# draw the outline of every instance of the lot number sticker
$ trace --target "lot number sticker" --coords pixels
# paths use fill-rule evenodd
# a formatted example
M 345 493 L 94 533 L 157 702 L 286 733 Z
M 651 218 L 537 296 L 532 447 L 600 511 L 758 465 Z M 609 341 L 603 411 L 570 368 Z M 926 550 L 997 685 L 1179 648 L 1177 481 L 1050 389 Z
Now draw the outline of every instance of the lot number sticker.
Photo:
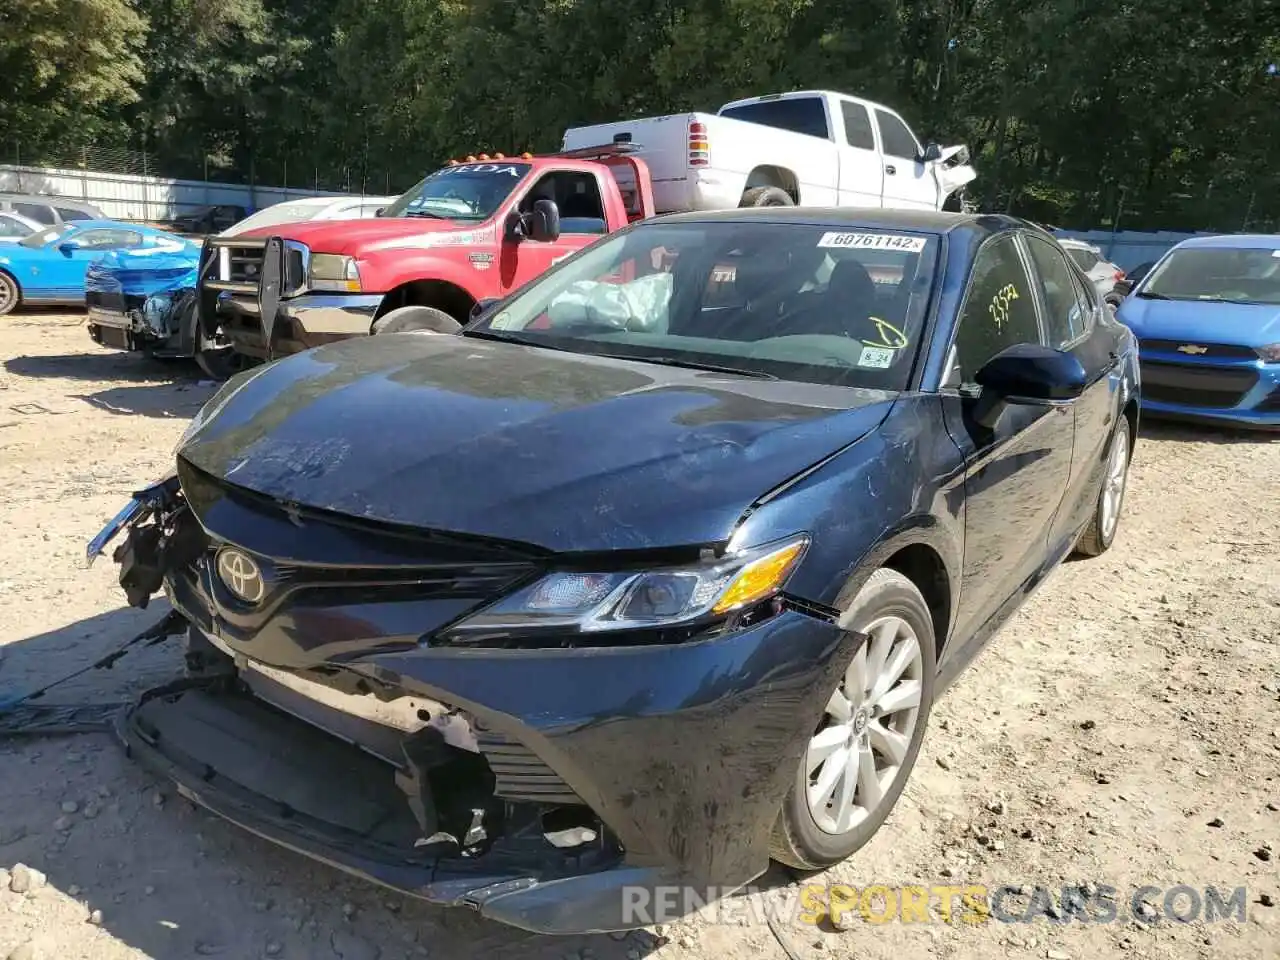
M 889 348 L 869 346 L 864 346 L 859 357 L 858 366 L 863 367 L 881 369 L 888 368 L 892 363 L 895 351 Z
M 920 253 L 924 248 L 927 239 L 917 236 L 838 232 L 826 232 L 816 245 L 820 248 L 841 249 L 864 249 L 893 250 L 911 253 Z

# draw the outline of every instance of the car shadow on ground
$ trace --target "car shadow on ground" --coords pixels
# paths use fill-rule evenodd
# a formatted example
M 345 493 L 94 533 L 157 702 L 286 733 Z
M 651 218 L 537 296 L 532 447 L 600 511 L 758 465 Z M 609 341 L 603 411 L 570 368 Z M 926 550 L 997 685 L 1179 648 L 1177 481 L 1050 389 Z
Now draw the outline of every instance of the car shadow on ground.
M 72 930 L 94 923 L 119 944 L 94 955 L 124 956 L 126 946 L 158 960 L 211 956 L 232 958 L 319 957 L 346 960 L 408 960 L 425 957 L 624 960 L 646 957 L 666 941 L 648 931 L 561 937 L 540 936 L 489 921 L 465 909 L 437 907 L 354 878 L 264 841 L 206 812 L 174 794 L 169 785 L 129 760 L 112 733 L 97 731 L 54 736 L 6 732 L 0 717 L 0 867 L 11 871 L 19 862 L 47 874 L 47 885 L 27 895 L 42 900 L 41 917 L 58 917 L 70 945 Z M 125 607 L 0 647 L 0 702 L 87 667 L 166 615 L 169 606 L 160 600 L 145 612 Z M 141 646 L 107 670 L 91 670 L 47 693 L 49 704 L 122 703 L 180 674 L 180 636 L 157 646 Z M 0 890 L 6 913 L 23 913 L 23 894 Z M 44 927 L 24 934 L 51 946 L 64 934 Z
M 114 414 L 186 419 L 192 417 L 211 396 L 220 384 L 205 377 L 193 361 L 179 359 L 161 360 L 133 353 L 86 354 L 19 356 L 4 361 L 4 370 L 14 377 L 43 378 L 90 382 L 126 381 L 126 385 L 114 386 L 83 393 L 68 392 L 67 396 Z
M 1250 444 L 1280 442 L 1280 431 L 1272 431 L 1160 418 L 1147 414 L 1141 418 L 1139 430 L 1139 440 L 1148 439 L 1164 442 L 1195 444 L 1205 443 L 1232 444 Z

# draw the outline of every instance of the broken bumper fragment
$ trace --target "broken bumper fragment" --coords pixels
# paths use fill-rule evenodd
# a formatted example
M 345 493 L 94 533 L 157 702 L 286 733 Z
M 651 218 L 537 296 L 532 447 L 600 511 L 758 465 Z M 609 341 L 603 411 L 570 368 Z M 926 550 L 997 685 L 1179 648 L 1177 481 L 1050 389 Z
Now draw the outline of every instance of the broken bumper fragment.
M 169 779 L 191 800 L 275 843 L 380 884 L 441 904 L 470 906 L 490 918 L 543 934 L 622 930 L 645 925 L 626 905 L 662 897 L 661 888 L 734 890 L 767 868 L 769 836 L 825 699 L 862 636 L 841 630 L 831 619 L 780 601 L 746 626 L 677 642 L 527 648 L 465 647 L 442 642 L 440 627 L 528 574 L 525 563 L 474 556 L 407 570 L 386 568 L 391 552 L 409 549 L 403 541 L 304 520 L 311 543 L 364 552 L 359 576 L 212 542 L 177 497 L 178 506 L 113 522 L 128 535 L 116 552 L 123 582 L 140 594 L 161 577 L 169 599 L 194 627 L 187 660 L 197 677 L 147 694 L 120 720 L 119 733 L 132 756 Z M 203 522 L 237 534 L 239 544 L 270 536 L 270 524 L 248 524 L 249 514 L 226 499 L 201 503 Z M 225 585 L 246 570 L 225 560 L 248 557 L 270 585 L 257 605 L 235 604 Z M 464 549 L 432 541 L 430 551 Z

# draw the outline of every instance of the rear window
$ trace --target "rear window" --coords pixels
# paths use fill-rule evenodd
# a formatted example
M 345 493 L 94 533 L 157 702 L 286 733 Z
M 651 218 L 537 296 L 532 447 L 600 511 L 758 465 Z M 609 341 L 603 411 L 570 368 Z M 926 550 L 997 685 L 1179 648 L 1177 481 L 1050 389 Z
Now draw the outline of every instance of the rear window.
M 50 205 L 21 202 L 14 202 L 13 207 L 16 212 L 42 224 L 51 225 L 58 222 Z
M 1099 257 L 1090 250 L 1076 247 L 1067 247 L 1064 248 L 1073 261 L 1083 270 L 1087 272 L 1093 268 L 1099 261 Z
M 72 208 L 56 207 L 57 211 L 60 217 L 65 221 L 89 220 L 94 218 L 89 214 L 81 210 Z
M 756 102 L 721 110 L 720 115 L 726 117 L 825 139 L 830 137 L 825 109 L 822 99 L 813 97 L 794 98 Z

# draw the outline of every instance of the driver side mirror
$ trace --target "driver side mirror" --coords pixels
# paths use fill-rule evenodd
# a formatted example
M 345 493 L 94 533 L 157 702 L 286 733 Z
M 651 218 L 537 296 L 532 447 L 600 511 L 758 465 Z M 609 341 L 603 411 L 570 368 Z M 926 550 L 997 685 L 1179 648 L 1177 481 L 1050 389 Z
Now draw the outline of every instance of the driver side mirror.
M 1088 375 L 1075 355 L 1038 344 L 1023 343 L 1009 346 L 993 357 L 977 372 L 974 379 L 983 389 L 974 418 L 988 429 L 993 428 L 1006 405 L 1056 407 L 1069 405 L 1084 392 Z
M 80 249 L 80 244 L 73 240 L 65 240 L 59 243 L 58 248 L 63 254 L 69 256 L 73 254 L 76 250 Z
M 540 199 L 534 202 L 533 208 L 527 219 L 527 236 L 534 242 L 546 243 L 556 241 L 560 235 L 560 215 L 558 207 L 554 201 L 547 199 Z
M 926 163 L 935 162 L 941 159 L 942 153 L 941 145 L 936 142 L 931 141 L 925 145 L 922 155 L 922 161 Z
M 501 302 L 501 298 L 483 298 L 474 305 L 469 315 L 469 322 L 473 322 L 479 319 L 487 313 L 497 304 Z

